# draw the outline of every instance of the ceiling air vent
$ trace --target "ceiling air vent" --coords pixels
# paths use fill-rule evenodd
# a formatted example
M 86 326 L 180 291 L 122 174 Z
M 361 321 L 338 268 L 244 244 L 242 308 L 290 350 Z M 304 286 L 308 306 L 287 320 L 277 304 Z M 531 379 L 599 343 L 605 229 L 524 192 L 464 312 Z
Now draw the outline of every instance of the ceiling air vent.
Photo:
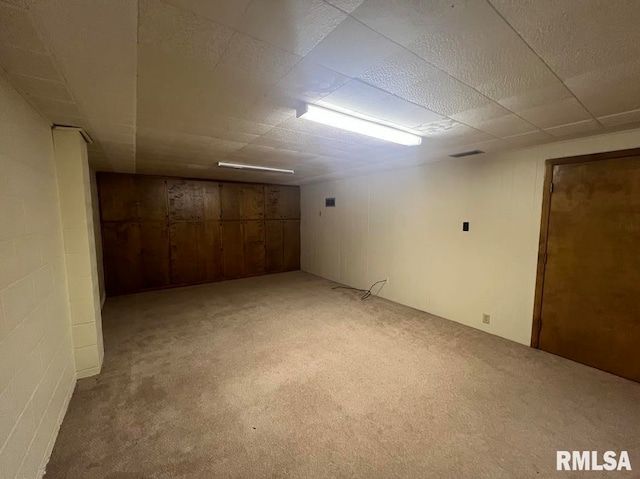
M 479 150 L 470 150 L 472 151 L 468 151 L 449 155 L 450 157 L 457 158 L 476 155 L 484 153 L 483 151 Z

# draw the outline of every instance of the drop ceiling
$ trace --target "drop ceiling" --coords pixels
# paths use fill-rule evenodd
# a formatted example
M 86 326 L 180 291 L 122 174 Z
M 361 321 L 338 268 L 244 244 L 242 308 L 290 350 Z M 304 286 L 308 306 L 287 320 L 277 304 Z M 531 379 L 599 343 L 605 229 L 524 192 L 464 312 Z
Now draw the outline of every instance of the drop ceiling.
M 78 1 L 0 0 L 0 66 L 9 80 L 42 115 L 53 123 L 83 127 L 95 141 L 89 151 L 91 165 L 97 170 L 300 184 L 440 160 L 472 148 L 492 152 L 640 126 L 640 3 L 636 0 L 422 0 L 142 0 Z M 408 148 L 295 118 L 295 107 L 301 102 L 327 102 L 423 132 L 423 145 Z M 294 169 L 295 175 L 217 169 L 217 161 L 224 161 Z

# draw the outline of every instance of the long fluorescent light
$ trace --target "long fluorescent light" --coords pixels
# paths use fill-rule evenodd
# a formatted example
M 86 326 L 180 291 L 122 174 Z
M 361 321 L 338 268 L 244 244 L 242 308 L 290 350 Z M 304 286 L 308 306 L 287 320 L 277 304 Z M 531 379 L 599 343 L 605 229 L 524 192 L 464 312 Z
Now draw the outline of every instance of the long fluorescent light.
M 237 169 L 243 169 L 261 171 L 277 172 L 279 173 L 294 174 L 294 170 L 277 168 L 265 167 L 253 165 L 249 165 L 233 163 L 223 162 L 218 162 L 218 167 L 221 167 Z
M 421 145 L 422 140 L 421 136 L 351 115 L 338 111 L 311 104 L 307 104 L 297 110 L 297 117 L 349 131 L 365 135 L 387 141 L 409 146 Z

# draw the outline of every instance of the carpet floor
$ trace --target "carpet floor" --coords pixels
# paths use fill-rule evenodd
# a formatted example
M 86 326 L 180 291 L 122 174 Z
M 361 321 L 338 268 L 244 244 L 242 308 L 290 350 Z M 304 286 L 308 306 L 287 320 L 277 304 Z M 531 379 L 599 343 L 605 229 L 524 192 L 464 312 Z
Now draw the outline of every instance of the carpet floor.
M 613 473 L 615 477 L 637 477 L 640 470 L 640 384 L 636 383 L 376 297 L 361 302 L 358 292 L 332 289 L 333 283 L 301 271 L 108 299 L 103 313 L 105 357 L 101 375 L 79 380 L 48 465 L 46 478 L 353 478 L 484 478 L 611 477 L 611 473 L 556 472 L 556 450 L 628 451 L 634 471 Z

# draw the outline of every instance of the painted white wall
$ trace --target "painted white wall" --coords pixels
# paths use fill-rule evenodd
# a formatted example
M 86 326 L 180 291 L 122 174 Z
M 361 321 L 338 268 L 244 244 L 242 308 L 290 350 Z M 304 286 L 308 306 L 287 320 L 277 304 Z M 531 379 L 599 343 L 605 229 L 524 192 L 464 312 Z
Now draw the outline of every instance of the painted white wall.
M 301 265 L 303 270 L 354 287 L 367 288 L 373 283 L 388 276 L 391 281 L 380 291 L 380 296 L 524 344 L 530 344 L 545 159 L 640 147 L 640 130 L 625 132 L 557 143 L 500 154 L 447 160 L 417 167 L 303 186 L 301 190 L 302 221 L 301 226 Z M 336 197 L 336 208 L 324 208 L 325 197 Z M 482 313 L 491 314 L 491 325 L 482 324 Z M 470 221 L 470 232 L 462 232 L 462 221 Z
M 51 128 L 0 75 L 0 478 L 22 477 L 31 478 L 40 477 L 47 462 L 75 384 L 75 371 L 61 221 Z
M 63 129 L 56 127 L 53 131 L 54 148 L 61 209 L 68 287 L 77 378 L 83 378 L 98 374 L 101 368 L 103 359 L 103 342 L 101 316 L 101 308 L 93 216 L 93 210 L 86 142 L 80 132 L 70 129 Z

